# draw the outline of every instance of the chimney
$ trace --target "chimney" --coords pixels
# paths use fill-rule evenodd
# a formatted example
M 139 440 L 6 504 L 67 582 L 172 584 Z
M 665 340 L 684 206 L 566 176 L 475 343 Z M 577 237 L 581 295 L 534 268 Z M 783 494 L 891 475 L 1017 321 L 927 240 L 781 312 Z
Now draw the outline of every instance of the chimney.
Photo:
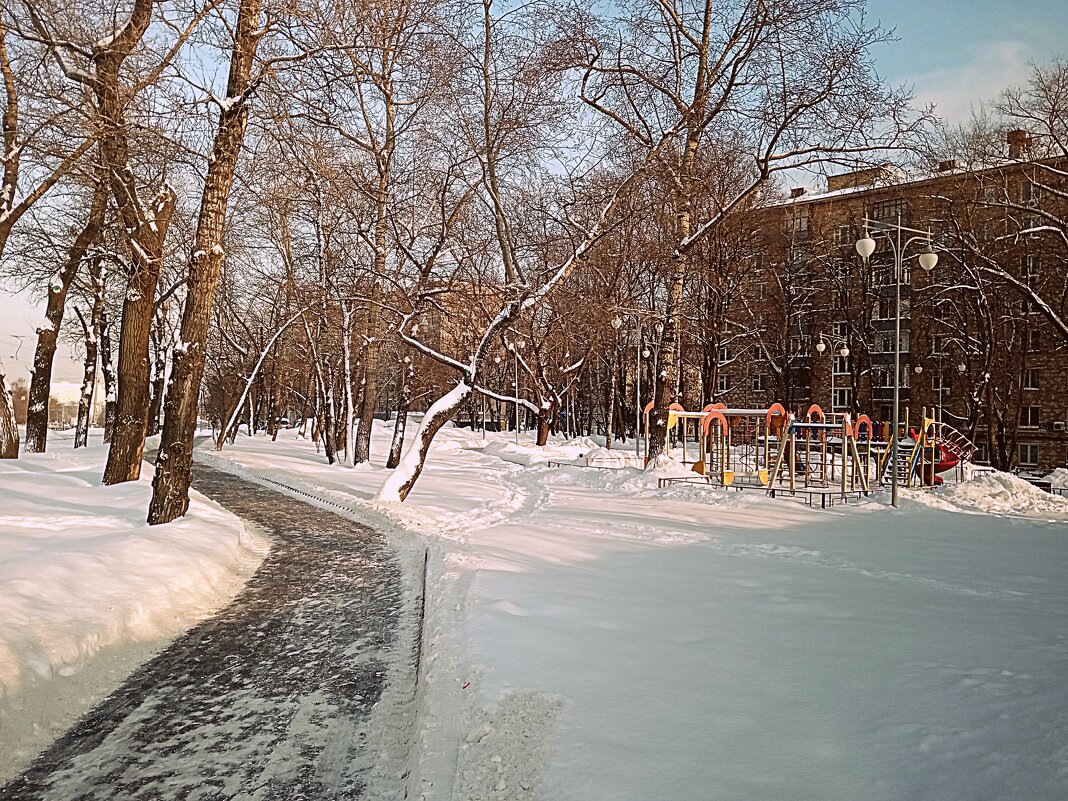
M 790 195 L 791 199 L 799 198 L 806 193 L 806 189 L 802 187 L 792 188 Z
M 958 161 L 955 159 L 946 160 L 940 161 L 937 166 L 937 172 L 942 173 L 952 171 L 958 169 Z
M 1014 129 L 1007 132 L 1008 158 L 1016 160 L 1027 158 L 1029 155 L 1032 143 L 1032 138 L 1028 131 L 1024 129 Z

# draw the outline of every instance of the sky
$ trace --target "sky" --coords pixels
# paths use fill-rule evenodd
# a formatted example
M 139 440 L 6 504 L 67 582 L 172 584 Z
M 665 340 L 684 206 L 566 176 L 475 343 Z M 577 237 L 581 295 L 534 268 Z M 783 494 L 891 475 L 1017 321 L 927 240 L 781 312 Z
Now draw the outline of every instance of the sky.
M 868 0 L 869 22 L 879 21 L 883 27 L 895 30 L 898 41 L 879 46 L 873 54 L 878 72 L 893 85 L 909 87 L 919 103 L 935 103 L 939 115 L 951 122 L 966 122 L 974 105 L 995 98 L 1005 88 L 1026 82 L 1032 62 L 1047 63 L 1057 57 L 1068 57 L 1068 14 L 1061 0 Z M 0 353 L 11 379 L 27 377 L 35 342 L 34 329 L 42 316 L 39 297 L 13 296 L 0 285 Z M 54 372 L 56 380 L 79 381 L 82 369 L 66 347 L 57 356 Z

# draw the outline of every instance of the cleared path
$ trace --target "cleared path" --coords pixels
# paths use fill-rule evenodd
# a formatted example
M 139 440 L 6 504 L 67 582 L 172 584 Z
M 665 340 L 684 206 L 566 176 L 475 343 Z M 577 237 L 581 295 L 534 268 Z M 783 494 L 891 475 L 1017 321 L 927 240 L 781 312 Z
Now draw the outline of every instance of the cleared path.
M 369 714 L 384 692 L 389 659 L 413 658 L 416 644 L 397 641 L 414 628 L 402 625 L 404 591 L 400 564 L 381 534 L 324 510 L 218 470 L 196 465 L 193 487 L 271 535 L 273 549 L 238 597 L 217 615 L 194 628 L 132 674 L 121 687 L 38 757 L 20 777 L 0 790 L 0 799 L 131 799 L 345 799 L 361 797 L 377 755 L 368 728 Z

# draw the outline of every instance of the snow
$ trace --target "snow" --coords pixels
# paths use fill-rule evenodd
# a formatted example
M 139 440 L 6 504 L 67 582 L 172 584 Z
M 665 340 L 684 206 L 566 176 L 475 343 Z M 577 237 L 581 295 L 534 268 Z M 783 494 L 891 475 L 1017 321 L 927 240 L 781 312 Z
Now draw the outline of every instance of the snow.
M 358 472 L 330 465 L 293 431 L 281 432 L 278 442 L 243 436 L 220 457 L 241 473 L 263 476 L 340 504 L 359 520 L 420 531 L 431 555 L 417 729 L 406 788 L 409 798 L 691 801 L 697 797 L 760 801 L 857 798 L 893 801 L 908 798 L 1060 800 L 1068 796 L 1068 626 L 1068 506 L 1011 476 L 989 475 L 934 491 L 904 491 L 902 507 L 891 510 L 884 495 L 822 511 L 754 491 L 730 492 L 697 483 L 656 489 L 657 476 L 689 474 L 689 467 L 668 459 L 652 470 L 546 466 L 559 457 L 586 458 L 599 443 L 552 440 L 549 456 L 524 437 L 445 427 L 434 441 L 426 469 L 405 504 L 372 501 L 383 482 L 391 425 L 375 422 L 372 466 Z
M 1045 478 L 1050 481 L 1053 488 L 1062 489 L 1068 488 L 1068 468 L 1060 467 L 1048 474 Z
M 1068 515 L 1068 498 L 1052 495 L 1017 476 L 1002 472 L 979 473 L 970 482 L 959 484 L 947 484 L 928 492 L 913 493 L 913 497 L 919 502 L 938 507 L 970 512 L 982 512 L 991 514 L 1036 516 L 1051 515 Z
M 157 646 L 220 608 L 233 596 L 263 558 L 267 545 L 261 537 L 246 530 L 237 518 L 197 493 L 192 493 L 190 515 L 171 524 L 148 527 L 145 517 L 151 492 L 150 471 L 139 481 L 108 487 L 99 485 L 107 448 L 100 445 L 73 451 L 69 435 L 53 434 L 47 454 L 23 454 L 19 459 L 0 461 L 0 661 L 0 779 L 18 761 L 48 743 L 48 736 L 68 726 L 91 698 L 99 698 L 109 687 L 85 687 L 81 673 L 97 670 L 93 657 L 124 658 L 129 645 Z M 123 676 L 107 675 L 104 680 L 112 686 Z M 66 699 L 56 709 L 55 698 Z

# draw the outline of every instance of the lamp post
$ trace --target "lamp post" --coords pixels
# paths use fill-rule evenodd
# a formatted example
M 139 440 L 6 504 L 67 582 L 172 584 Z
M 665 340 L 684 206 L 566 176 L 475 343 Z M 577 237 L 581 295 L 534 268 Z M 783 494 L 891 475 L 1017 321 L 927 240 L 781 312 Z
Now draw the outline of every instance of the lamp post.
M 503 384 L 500 365 L 502 360 L 502 355 L 499 353 L 494 356 L 495 372 L 497 381 L 498 391 L 499 393 L 503 389 L 501 385 Z M 500 402 L 499 398 L 496 402 L 497 432 L 501 432 L 501 411 Z
M 850 355 L 850 350 L 843 340 L 833 340 L 821 333 L 818 335 L 819 339 L 815 347 L 818 353 L 822 354 L 828 347 L 827 342 L 833 342 L 832 346 L 841 357 L 846 358 Z M 831 367 L 831 398 L 830 411 L 835 412 L 835 370 L 834 357 L 832 354 Z
M 894 223 L 864 218 L 865 236 L 856 242 L 856 250 L 866 264 L 876 248 L 876 243 L 869 233 L 869 227 L 875 227 L 878 232 L 885 232 L 894 254 L 895 302 L 895 344 L 892 447 L 891 456 L 892 481 L 891 486 L 891 502 L 893 507 L 898 507 L 898 470 L 900 411 L 901 306 L 901 288 L 904 248 L 914 242 L 925 242 L 926 246 L 917 258 L 924 271 L 933 271 L 939 258 L 932 248 L 932 235 L 930 231 L 923 231 L 902 226 L 900 212 Z M 902 243 L 902 234 L 909 234 L 908 238 Z
M 506 346 L 513 354 L 514 373 L 515 421 L 515 443 L 518 447 L 519 441 L 519 427 L 520 423 L 519 402 L 519 380 L 518 353 L 525 347 L 525 343 L 522 337 L 515 337 L 512 342 L 506 342 Z
M 610 371 L 610 382 L 607 413 L 605 423 L 606 438 L 605 447 L 611 450 L 615 433 L 615 408 L 617 404 L 617 395 L 619 380 L 619 331 L 623 323 L 622 317 L 616 315 L 609 321 L 613 331 L 613 341 Z

